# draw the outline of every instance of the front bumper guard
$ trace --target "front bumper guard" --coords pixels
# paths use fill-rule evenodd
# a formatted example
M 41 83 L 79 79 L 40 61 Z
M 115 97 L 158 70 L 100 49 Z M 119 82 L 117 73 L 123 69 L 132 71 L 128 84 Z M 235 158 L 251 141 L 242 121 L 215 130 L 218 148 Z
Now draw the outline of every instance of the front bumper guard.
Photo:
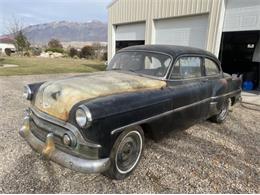
M 60 165 L 79 172 L 86 173 L 100 173 L 105 171 L 109 168 L 110 164 L 110 160 L 109 158 L 94 160 L 82 159 L 66 153 L 57 149 L 55 146 L 54 139 L 54 135 L 51 133 L 48 134 L 46 139 L 46 143 L 45 143 L 40 140 L 31 132 L 30 127 L 30 120 L 31 120 L 29 116 L 24 117 L 24 122 L 20 130 L 19 129 L 19 134 L 26 140 L 31 147 L 33 149 L 37 152 L 44 156 L 45 158 L 54 162 Z

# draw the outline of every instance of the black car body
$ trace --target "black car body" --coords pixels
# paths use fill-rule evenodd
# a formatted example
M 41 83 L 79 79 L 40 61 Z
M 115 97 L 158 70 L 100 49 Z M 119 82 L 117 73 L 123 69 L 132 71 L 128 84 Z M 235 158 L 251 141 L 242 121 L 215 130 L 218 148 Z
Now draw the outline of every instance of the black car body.
M 160 137 L 173 130 L 187 128 L 201 120 L 211 119 L 217 122 L 223 122 L 226 118 L 229 103 L 233 105 L 239 100 L 241 91 L 241 79 L 233 78 L 229 75 L 222 72 L 219 60 L 212 54 L 206 51 L 189 47 L 158 45 L 148 45 L 146 46 L 133 46 L 119 51 L 108 65 L 107 71 L 77 76 L 61 80 L 42 83 L 31 84 L 26 87 L 25 96 L 32 102 L 20 133 L 34 149 L 51 160 L 69 168 L 82 172 L 90 173 L 97 172 L 104 172 L 108 175 L 117 179 L 121 179 L 127 176 L 137 165 L 142 151 L 143 137 L 143 132 L 149 132 L 155 137 Z M 116 163 L 117 152 L 122 149 L 121 163 L 122 171 Z M 130 139 L 126 133 L 133 132 L 133 128 L 138 128 Z M 124 139 L 128 139 L 128 146 L 121 146 Z M 127 163 L 123 162 L 124 158 L 136 158 Z M 128 151 L 133 156 L 125 157 Z

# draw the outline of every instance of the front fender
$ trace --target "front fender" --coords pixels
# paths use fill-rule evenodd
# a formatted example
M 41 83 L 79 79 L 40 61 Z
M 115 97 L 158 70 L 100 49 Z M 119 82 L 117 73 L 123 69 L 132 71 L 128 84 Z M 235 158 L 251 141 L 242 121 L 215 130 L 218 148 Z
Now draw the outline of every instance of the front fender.
M 110 151 L 115 141 L 122 131 L 111 133 L 116 129 L 123 127 L 159 114 L 167 111 L 172 108 L 172 102 L 170 98 L 170 92 L 167 88 L 163 88 L 165 89 L 142 91 L 144 92 L 127 93 L 104 97 L 98 98 L 90 101 L 82 102 L 74 106 L 70 114 L 70 122 L 76 125 L 75 120 L 75 112 L 78 107 L 83 104 L 88 107 L 91 112 L 93 120 L 92 126 L 86 129 L 81 129 L 81 130 L 85 137 L 93 141 L 102 145 L 101 158 L 106 157 L 110 154 Z

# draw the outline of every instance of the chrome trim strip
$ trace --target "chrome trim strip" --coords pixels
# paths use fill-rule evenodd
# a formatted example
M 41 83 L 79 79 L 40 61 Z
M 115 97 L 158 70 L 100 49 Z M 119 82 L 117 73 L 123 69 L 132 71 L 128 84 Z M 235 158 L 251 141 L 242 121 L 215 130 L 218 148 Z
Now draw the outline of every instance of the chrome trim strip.
M 143 123 L 146 123 L 160 118 L 164 116 L 166 116 L 173 113 L 186 109 L 190 107 L 195 106 L 199 104 L 204 103 L 208 101 L 213 101 L 219 98 L 224 97 L 241 92 L 241 89 L 235 91 L 233 91 L 226 94 L 213 97 L 207 98 L 203 100 L 197 102 L 184 106 L 168 111 L 165 112 L 148 118 L 146 119 L 141 120 L 122 127 L 120 127 L 111 131 L 111 135 L 112 135 L 123 130 L 132 126 L 139 125 Z
M 77 142 L 81 144 L 86 145 L 90 147 L 97 148 L 101 148 L 102 146 L 98 144 L 93 143 L 86 141 L 86 140 L 82 135 L 80 131 L 73 125 L 69 123 L 63 121 L 52 117 L 45 113 L 44 113 L 33 107 L 30 107 L 30 108 L 35 115 L 43 120 L 47 121 L 54 124 L 65 128 L 73 133 L 77 139 Z
M 207 79 L 211 78 L 220 77 L 221 75 L 222 74 L 217 74 L 217 75 L 203 76 L 190 78 L 186 78 L 174 79 L 167 79 L 167 81 L 183 81 L 196 80 Z
M 212 100 L 215 100 L 219 98 L 229 96 L 237 93 L 241 93 L 243 91 L 241 89 L 237 89 L 239 90 L 232 91 L 226 94 L 213 97 L 212 96 Z
M 111 135 L 115 134 L 116 132 L 121 131 L 124 129 L 128 128 L 132 126 L 138 125 L 140 124 L 149 122 L 160 118 L 176 112 L 186 109 L 186 108 L 194 106 L 211 100 L 211 98 L 206 98 L 208 99 L 205 99 L 201 101 L 196 102 L 182 107 L 174 109 L 174 110 L 167 111 L 161 114 L 150 117 L 146 119 L 140 120 L 142 121 L 135 122 L 130 124 L 116 129 L 111 132 Z

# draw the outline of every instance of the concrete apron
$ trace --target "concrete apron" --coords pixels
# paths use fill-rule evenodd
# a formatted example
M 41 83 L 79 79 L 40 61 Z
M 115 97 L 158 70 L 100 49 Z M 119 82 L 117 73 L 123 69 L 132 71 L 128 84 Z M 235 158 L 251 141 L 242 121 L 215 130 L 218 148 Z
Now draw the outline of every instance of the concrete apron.
M 260 106 L 260 91 L 253 91 L 247 92 L 243 91 L 242 94 L 242 101 L 246 103 L 252 104 Z

